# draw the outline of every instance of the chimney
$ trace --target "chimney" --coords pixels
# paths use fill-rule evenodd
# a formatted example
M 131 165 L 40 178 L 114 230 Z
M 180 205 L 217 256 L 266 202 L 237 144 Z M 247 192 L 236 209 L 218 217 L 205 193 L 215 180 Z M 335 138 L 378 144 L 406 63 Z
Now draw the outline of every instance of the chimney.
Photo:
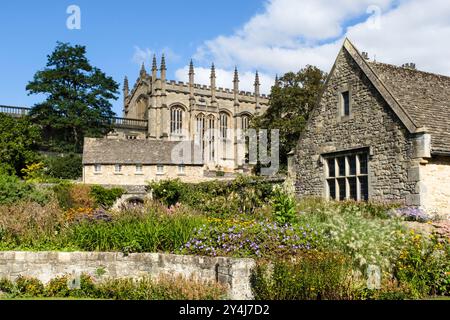
M 402 67 L 407 69 L 416 70 L 416 64 L 414 63 L 406 63 L 402 65 Z
M 369 56 L 368 52 L 362 52 L 362 56 L 365 60 L 369 60 Z

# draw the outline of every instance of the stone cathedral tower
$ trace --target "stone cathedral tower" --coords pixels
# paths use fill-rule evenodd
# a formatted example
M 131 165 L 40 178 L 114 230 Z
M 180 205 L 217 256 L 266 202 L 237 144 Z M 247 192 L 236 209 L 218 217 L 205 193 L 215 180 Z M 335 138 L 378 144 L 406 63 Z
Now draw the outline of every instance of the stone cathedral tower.
M 210 85 L 200 85 L 195 83 L 195 71 L 192 59 L 189 66 L 189 83 L 166 80 L 166 62 L 163 54 L 158 70 L 156 56 L 153 57 L 151 74 L 148 74 L 143 63 L 139 77 L 131 90 L 127 78 L 125 78 L 123 91 L 124 95 L 123 128 L 111 133 L 110 138 L 129 139 L 172 140 L 183 140 L 194 141 L 201 147 L 203 160 L 206 170 L 222 170 L 226 172 L 241 172 L 245 159 L 245 140 L 238 132 L 244 131 L 248 128 L 250 119 L 255 115 L 264 112 L 268 106 L 268 96 L 260 94 L 260 84 L 258 72 L 255 77 L 254 92 L 239 91 L 239 76 L 237 68 L 234 70 L 233 89 L 216 87 L 216 71 L 213 63 L 211 67 Z

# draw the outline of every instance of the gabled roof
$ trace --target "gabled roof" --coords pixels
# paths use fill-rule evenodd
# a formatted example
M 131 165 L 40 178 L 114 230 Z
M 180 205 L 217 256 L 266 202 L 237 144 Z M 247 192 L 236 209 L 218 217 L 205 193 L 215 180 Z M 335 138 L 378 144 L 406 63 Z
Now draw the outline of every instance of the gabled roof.
M 96 138 L 85 138 L 83 152 L 83 164 L 125 164 L 133 165 L 137 164 L 148 165 L 174 165 L 178 164 L 195 165 L 203 165 L 201 158 L 201 151 L 191 142 L 182 142 L 185 152 L 191 151 L 191 155 L 184 158 L 177 153 L 176 156 L 184 160 L 177 160 L 172 158 L 172 153 L 175 147 L 181 147 L 180 142 L 174 141 L 148 140 L 128 140 L 118 139 Z
M 360 67 L 394 112 L 400 119 L 410 133 L 426 132 L 431 134 L 433 152 L 450 152 L 450 77 L 415 70 L 386 64 L 366 61 L 349 40 L 346 39 L 343 46 Z

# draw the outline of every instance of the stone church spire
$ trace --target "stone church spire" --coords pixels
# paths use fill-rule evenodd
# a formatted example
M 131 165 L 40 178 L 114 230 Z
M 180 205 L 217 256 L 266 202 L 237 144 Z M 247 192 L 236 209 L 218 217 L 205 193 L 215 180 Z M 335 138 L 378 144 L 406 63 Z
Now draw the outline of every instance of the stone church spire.
M 152 63 L 152 75 L 153 81 L 155 81 L 157 77 L 157 69 L 158 71 L 157 64 L 156 56 L 154 53 Z
M 256 109 L 256 113 L 259 113 L 260 108 L 261 108 L 259 103 L 260 91 L 260 83 L 258 71 L 256 71 L 254 87 L 255 87 L 255 97 Z
M 214 63 L 212 63 L 211 70 L 210 80 L 211 92 L 211 100 L 212 104 L 215 104 L 216 102 L 216 76 L 215 67 Z
M 127 76 L 125 76 L 124 81 L 123 90 L 124 98 L 128 97 L 129 93 L 129 84 Z
M 194 79 L 195 75 L 193 61 L 191 58 L 189 66 L 189 86 L 190 98 L 189 98 L 191 106 L 192 108 L 194 104 L 195 106 L 194 88 Z
M 237 106 L 239 105 L 239 101 L 238 97 L 239 91 L 239 76 L 238 72 L 237 67 L 235 67 L 233 83 L 234 99 L 234 105 Z
M 162 94 L 165 94 L 166 80 L 166 73 L 167 69 L 166 67 L 165 58 L 164 54 L 162 54 L 160 70 L 161 74 L 160 73 L 161 79 L 161 88 Z
M 162 54 L 161 61 L 161 65 L 160 69 L 161 73 L 161 79 L 166 80 L 166 72 L 167 70 L 166 65 L 165 58 L 164 54 Z
M 146 72 L 145 65 L 143 61 L 142 63 L 140 73 L 140 77 L 143 78 L 145 77 L 147 73 Z

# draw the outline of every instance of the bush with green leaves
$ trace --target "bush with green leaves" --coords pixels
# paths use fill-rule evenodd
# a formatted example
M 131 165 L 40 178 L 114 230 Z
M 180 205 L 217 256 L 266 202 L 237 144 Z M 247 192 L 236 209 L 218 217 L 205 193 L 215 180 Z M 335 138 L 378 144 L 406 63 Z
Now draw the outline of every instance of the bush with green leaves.
M 120 188 L 114 188 L 108 189 L 98 185 L 95 185 L 91 187 L 90 193 L 95 200 L 96 205 L 105 208 L 109 208 L 113 206 L 117 199 L 118 199 L 126 192 L 124 189 Z
M 154 199 L 158 200 L 169 206 L 174 205 L 178 202 L 182 203 L 207 214 L 222 217 L 243 214 L 253 214 L 260 208 L 267 204 L 273 192 L 273 183 L 265 181 L 264 179 L 257 177 L 247 177 L 241 176 L 231 181 L 212 181 L 193 184 L 187 183 L 183 183 L 179 180 L 167 180 L 159 182 L 153 182 L 148 186 L 152 191 Z
M 5 204 L 13 204 L 23 200 L 26 201 L 34 201 L 39 203 L 44 204 L 50 200 L 51 193 L 44 189 L 35 187 L 33 184 L 25 183 L 15 176 L 5 175 L 0 174 L 0 205 Z
M 394 265 L 394 276 L 400 283 L 408 285 L 411 289 L 412 293 L 415 298 L 420 298 L 428 296 L 445 295 L 450 295 L 450 244 L 446 241 L 441 241 L 435 236 L 426 237 L 411 230 L 407 237 L 406 243 Z
M 61 179 L 76 180 L 82 177 L 82 158 L 80 154 L 68 153 L 69 154 L 58 156 L 52 156 L 46 157 L 44 161 L 46 168 L 46 174 L 53 178 Z
M 325 252 L 313 251 L 296 256 L 289 259 L 276 259 L 270 263 L 262 261 L 256 267 L 253 271 L 250 279 L 255 300 L 338 300 L 353 299 L 359 296 L 358 290 L 360 286 L 352 282 L 352 271 L 350 259 L 346 256 L 336 252 Z
M 295 199 L 288 194 L 279 187 L 275 189 L 271 202 L 273 210 L 274 217 L 277 222 L 281 224 L 293 223 L 296 218 L 297 212 Z

